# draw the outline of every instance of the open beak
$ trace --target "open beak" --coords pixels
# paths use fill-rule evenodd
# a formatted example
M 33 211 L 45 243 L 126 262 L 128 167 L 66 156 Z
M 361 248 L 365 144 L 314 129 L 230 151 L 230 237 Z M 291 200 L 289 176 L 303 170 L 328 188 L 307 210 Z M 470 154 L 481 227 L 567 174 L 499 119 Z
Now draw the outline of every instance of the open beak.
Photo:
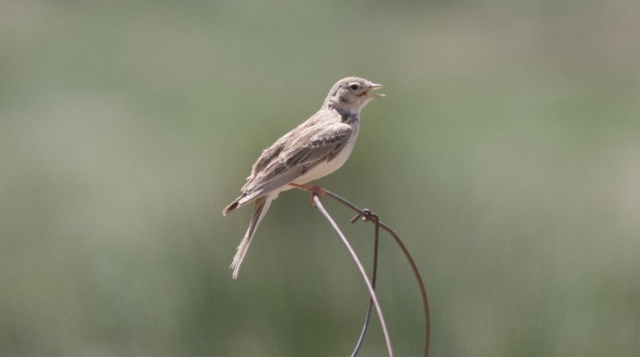
M 365 93 L 366 96 L 371 98 L 376 97 L 383 97 L 387 96 L 385 94 L 377 93 L 369 93 L 372 91 L 381 88 L 383 88 L 383 85 L 379 84 L 372 84 L 371 86 Z

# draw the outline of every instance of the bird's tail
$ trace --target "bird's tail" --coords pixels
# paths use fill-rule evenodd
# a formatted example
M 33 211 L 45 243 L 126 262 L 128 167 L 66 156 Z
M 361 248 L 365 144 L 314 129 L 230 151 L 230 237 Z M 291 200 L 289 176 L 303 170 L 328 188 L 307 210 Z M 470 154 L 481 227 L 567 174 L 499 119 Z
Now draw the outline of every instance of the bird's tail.
M 237 252 L 230 267 L 233 269 L 233 279 L 237 279 L 240 268 L 258 225 L 268 210 L 273 199 L 270 195 L 266 195 L 255 200 L 254 212 L 248 229 L 245 235 L 237 249 Z

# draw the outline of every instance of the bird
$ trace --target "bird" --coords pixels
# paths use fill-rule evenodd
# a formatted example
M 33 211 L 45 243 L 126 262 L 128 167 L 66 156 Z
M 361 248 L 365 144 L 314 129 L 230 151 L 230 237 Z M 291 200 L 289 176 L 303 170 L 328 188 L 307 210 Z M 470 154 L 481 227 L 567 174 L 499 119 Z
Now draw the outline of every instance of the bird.
M 356 77 L 348 77 L 338 81 L 330 90 L 321 108 L 307 120 L 280 138 L 262 153 L 253 166 L 251 173 L 241 190 L 242 194 L 222 211 L 224 216 L 233 210 L 254 201 L 254 211 L 248 228 L 238 247 L 231 266 L 233 279 L 237 279 L 239 271 L 258 226 L 272 203 L 281 192 L 295 187 L 310 192 L 313 205 L 313 194 L 324 197 L 324 188 L 304 184 L 332 173 L 344 164 L 353 150 L 360 126 L 360 112 L 373 98 L 386 96 L 371 91 L 384 87 L 380 84 L 375 84 L 365 79 Z

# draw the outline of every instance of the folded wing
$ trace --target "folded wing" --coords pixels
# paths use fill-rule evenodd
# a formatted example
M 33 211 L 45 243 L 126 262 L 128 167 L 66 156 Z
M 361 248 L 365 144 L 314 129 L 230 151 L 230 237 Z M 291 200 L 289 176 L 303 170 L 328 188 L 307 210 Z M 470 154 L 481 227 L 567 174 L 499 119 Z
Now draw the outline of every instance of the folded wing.
M 248 181 L 242 189 L 243 195 L 237 202 L 241 205 L 277 189 L 293 181 L 321 163 L 333 160 L 347 144 L 353 132 L 351 126 L 344 123 L 337 122 L 327 125 L 317 125 L 307 128 L 300 128 L 302 132 L 297 134 L 298 140 L 290 141 L 288 136 L 283 137 L 263 153 L 254 166 L 254 170 Z

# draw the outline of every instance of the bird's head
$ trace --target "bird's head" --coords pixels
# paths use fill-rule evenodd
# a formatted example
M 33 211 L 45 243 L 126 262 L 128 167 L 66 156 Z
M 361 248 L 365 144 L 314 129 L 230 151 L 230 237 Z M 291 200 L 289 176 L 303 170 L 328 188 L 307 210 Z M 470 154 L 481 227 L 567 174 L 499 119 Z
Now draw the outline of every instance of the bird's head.
M 354 114 L 358 114 L 364 106 L 376 97 L 384 97 L 384 94 L 375 94 L 370 92 L 376 89 L 384 87 L 379 84 L 375 84 L 365 79 L 356 77 L 348 77 L 339 81 L 333 86 L 324 103 L 324 107 L 332 107 L 342 112 L 348 112 Z

